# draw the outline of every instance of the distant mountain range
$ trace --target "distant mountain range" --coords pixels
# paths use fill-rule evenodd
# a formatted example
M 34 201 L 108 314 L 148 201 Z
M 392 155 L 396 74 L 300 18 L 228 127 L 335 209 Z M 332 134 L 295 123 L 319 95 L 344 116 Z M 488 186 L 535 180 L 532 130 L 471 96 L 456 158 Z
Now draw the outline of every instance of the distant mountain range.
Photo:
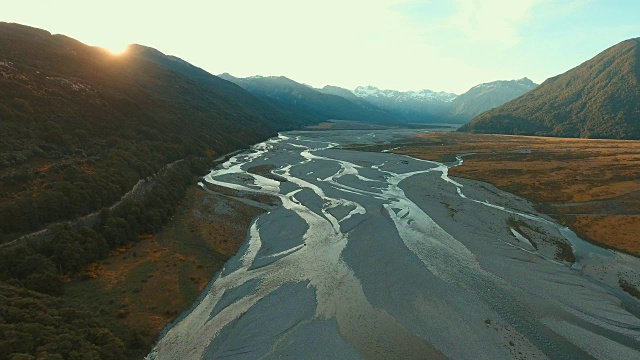
M 514 100 L 478 116 L 458 130 L 471 132 L 594 138 L 640 139 L 640 37 L 624 41 L 602 52 L 593 58 L 563 74 L 550 78 L 535 89 Z
M 387 123 L 465 123 L 474 116 L 484 111 L 500 105 L 521 95 L 536 86 L 530 79 L 506 81 L 498 81 L 479 85 L 459 96 L 453 93 L 437 92 L 428 89 L 413 91 L 382 90 L 373 86 L 360 86 L 352 91 L 338 86 L 326 86 L 319 90 L 284 77 L 270 77 L 256 76 L 245 78 L 236 78 L 225 72 L 218 77 L 235 83 L 281 110 L 295 115 L 303 119 L 316 120 L 338 119 L 367 121 Z
M 236 84 L 279 109 L 306 121 L 318 121 L 334 119 L 393 123 L 400 122 L 401 119 L 370 104 L 365 102 L 352 101 L 342 96 L 322 92 L 282 76 L 276 77 L 269 77 L 257 76 L 245 78 L 234 77 L 227 73 L 218 76 Z
M 359 86 L 353 92 L 355 95 L 387 111 L 404 119 L 409 122 L 448 122 L 447 113 L 450 102 L 458 96 L 456 94 L 441 92 L 436 92 L 426 89 L 418 91 L 409 91 L 405 92 L 393 90 L 382 90 L 372 86 Z

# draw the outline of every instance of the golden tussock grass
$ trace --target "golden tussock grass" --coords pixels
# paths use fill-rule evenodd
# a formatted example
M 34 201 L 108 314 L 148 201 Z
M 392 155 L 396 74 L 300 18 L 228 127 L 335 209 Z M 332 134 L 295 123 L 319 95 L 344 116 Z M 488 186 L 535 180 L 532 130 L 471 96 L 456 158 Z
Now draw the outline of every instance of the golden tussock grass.
M 527 198 L 537 203 L 549 205 L 544 208 L 552 215 L 562 214 L 562 219 L 588 240 L 635 254 L 640 256 L 640 202 L 624 201 L 640 191 L 640 141 L 534 137 L 502 135 L 488 135 L 461 133 L 424 133 L 404 143 L 396 144 L 402 146 L 393 152 L 430 160 L 451 161 L 456 154 L 474 154 L 466 156 L 462 166 L 451 169 L 450 175 L 485 181 L 505 190 Z M 583 212 L 571 213 L 575 205 L 589 204 L 579 208 Z M 620 214 L 618 209 L 623 209 L 624 213 Z

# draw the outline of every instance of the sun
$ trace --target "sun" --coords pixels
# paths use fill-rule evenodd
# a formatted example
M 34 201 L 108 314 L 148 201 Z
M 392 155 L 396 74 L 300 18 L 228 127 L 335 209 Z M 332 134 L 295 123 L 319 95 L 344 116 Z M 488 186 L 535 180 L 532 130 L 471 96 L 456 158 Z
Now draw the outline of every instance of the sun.
M 110 46 L 104 48 L 109 51 L 112 55 L 120 55 L 124 54 L 127 51 L 128 47 L 128 43 L 127 45 L 121 46 L 118 45 L 114 46 Z

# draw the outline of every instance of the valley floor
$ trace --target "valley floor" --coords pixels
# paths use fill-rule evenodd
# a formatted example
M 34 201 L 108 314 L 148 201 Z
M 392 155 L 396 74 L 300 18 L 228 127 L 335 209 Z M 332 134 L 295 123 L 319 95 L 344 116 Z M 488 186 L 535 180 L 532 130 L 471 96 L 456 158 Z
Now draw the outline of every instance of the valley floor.
M 446 164 L 393 154 L 343 150 L 338 146 L 359 143 L 364 150 L 384 150 L 426 141 L 409 137 L 407 131 L 348 131 L 328 132 L 291 132 L 253 146 L 249 151 L 236 155 L 201 180 L 201 185 L 230 197 L 238 191 L 255 196 L 241 201 L 247 205 L 279 198 L 279 203 L 252 221 L 244 244 L 202 292 L 195 304 L 164 332 L 147 359 L 258 358 L 426 358 L 529 359 L 539 358 L 624 359 L 638 357 L 640 330 L 638 300 L 625 293 L 625 285 L 638 286 L 640 259 L 580 240 L 571 230 L 535 210 L 531 202 L 481 181 L 449 177 L 448 172 L 465 166 L 459 156 Z
M 503 190 L 522 196 L 538 204 L 538 210 L 554 217 L 570 227 L 584 239 L 605 246 L 640 256 L 640 242 L 637 235 L 640 228 L 640 174 L 637 170 L 640 166 L 640 141 L 632 141 L 488 135 L 448 132 L 422 133 L 412 138 L 401 138 L 389 145 L 370 146 L 361 150 L 392 149 L 392 152 L 428 160 L 451 161 L 459 154 L 467 154 L 463 165 L 451 169 L 451 175 L 488 182 Z
M 380 133 L 355 132 L 338 141 L 344 143 L 354 135 L 374 138 L 358 148 L 362 150 L 392 152 L 430 160 L 453 162 L 458 154 L 465 154 L 463 164 L 449 168 L 449 175 L 485 181 L 497 187 L 477 181 L 459 180 L 469 194 L 517 209 L 521 206 L 529 213 L 535 210 L 500 189 L 526 197 L 539 204 L 538 209 L 564 222 L 586 239 L 636 255 L 640 254 L 640 245 L 635 242 L 634 234 L 640 223 L 640 178 L 633 172 L 640 162 L 640 142 L 566 139 L 449 133 L 422 133 L 414 137 L 411 132 L 396 131 L 394 137 Z M 203 181 L 199 186 L 190 188 L 172 220 L 161 233 L 143 239 L 131 247 L 119 249 L 108 259 L 89 267 L 91 279 L 70 282 L 65 297 L 69 303 L 80 303 L 120 326 L 135 330 L 144 335 L 142 348 L 146 348 L 164 326 L 193 304 L 200 293 L 205 296 L 214 290 L 205 287 L 214 274 L 222 269 L 240 247 L 250 241 L 252 234 L 247 231 L 255 218 L 276 206 L 275 198 L 265 194 L 253 194 L 230 188 Z M 570 266 L 580 255 L 580 250 L 564 249 L 561 235 L 541 236 L 549 231 L 531 221 L 514 216 L 490 225 L 493 232 L 514 231 L 515 238 L 498 246 L 512 257 L 543 264 L 558 271 L 557 265 Z M 456 196 L 438 187 L 426 191 L 421 184 L 428 178 L 417 176 L 404 182 L 405 191 L 420 205 L 429 198 L 435 209 L 424 208 L 442 226 L 459 239 L 464 239 L 468 232 L 479 235 L 465 224 L 473 224 L 466 214 L 469 210 Z M 629 288 L 621 287 L 632 294 L 638 281 L 637 273 L 596 257 L 596 261 L 581 259 L 584 275 L 615 287 L 623 279 Z M 535 350 L 532 346 L 514 340 L 511 326 L 498 320 L 511 314 L 488 315 L 478 321 L 480 328 L 498 331 L 507 340 L 504 349 L 514 357 L 523 356 L 516 351 Z M 237 180 L 244 185 L 256 175 L 285 187 L 287 182 L 282 173 L 274 174 L 274 164 L 269 160 L 248 168 Z M 295 231 L 292 222 L 287 223 L 276 239 Z M 532 288 L 547 289 L 540 276 Z M 272 256 L 281 256 L 279 246 L 274 246 Z M 335 207 L 335 211 L 349 211 L 354 209 Z M 235 258 L 245 257 L 246 248 Z M 445 343 L 436 341 L 440 348 Z M 190 310 L 182 314 L 189 317 Z M 346 215 L 335 213 L 338 218 Z

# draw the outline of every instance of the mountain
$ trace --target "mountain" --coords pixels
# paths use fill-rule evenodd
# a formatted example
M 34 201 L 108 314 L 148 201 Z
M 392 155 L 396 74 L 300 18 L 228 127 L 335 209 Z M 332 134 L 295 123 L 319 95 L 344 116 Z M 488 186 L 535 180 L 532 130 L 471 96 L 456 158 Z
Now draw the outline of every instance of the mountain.
M 300 124 L 291 117 L 277 111 L 270 105 L 267 102 L 259 100 L 254 96 L 234 83 L 222 79 L 175 56 L 170 55 L 166 55 L 156 49 L 137 44 L 128 45 L 126 52 L 127 56 L 136 57 L 152 62 L 170 71 L 187 77 L 197 82 L 201 85 L 208 86 L 208 95 L 228 98 L 232 98 L 235 103 L 245 109 L 249 109 L 258 113 L 265 118 L 265 121 L 278 130 L 289 129 L 296 127 Z
M 371 86 L 361 86 L 352 91 L 338 86 L 325 86 L 319 90 L 284 77 L 271 77 L 255 76 L 241 79 L 225 73 L 218 76 L 236 84 L 291 116 L 308 121 L 319 121 L 333 119 L 342 119 L 394 123 L 464 123 L 476 115 L 505 103 L 527 92 L 537 85 L 527 78 L 509 81 L 498 81 L 477 85 L 461 96 L 451 93 L 428 90 L 410 91 L 384 90 Z M 174 61 L 169 61 L 174 68 L 178 67 Z
M 64 220 L 89 213 L 115 201 L 140 179 L 158 171 L 160 167 L 187 157 L 221 154 L 250 145 L 298 125 L 293 119 L 234 84 L 218 78 L 188 63 L 150 48 L 133 45 L 126 54 L 114 55 L 104 49 L 88 46 L 63 35 L 52 35 L 46 31 L 16 24 L 0 23 L 0 158 L 0 240 L 26 231 L 37 230 L 49 222 Z M 50 171 L 61 171 L 68 167 L 84 179 L 79 183 L 76 176 L 66 178 Z
M 276 77 L 269 77 L 257 76 L 245 78 L 234 77 L 227 73 L 219 75 L 220 78 L 233 82 L 282 111 L 292 114 L 307 121 L 317 121 L 334 119 L 379 122 L 396 122 L 400 120 L 395 116 L 377 108 L 355 103 L 341 96 L 321 92 L 309 86 L 301 84 L 282 76 Z
M 470 132 L 594 138 L 640 139 L 640 37 L 624 41 L 602 52 L 593 58 L 562 74 L 549 79 L 533 90 L 518 98 L 499 107 L 481 114 L 458 130 Z
M 334 95 L 342 97 L 350 101 L 359 104 L 366 105 L 373 105 L 365 100 L 360 98 L 354 94 L 351 90 L 336 86 L 327 85 L 321 89 L 316 89 L 319 91 L 326 94 Z
M 466 122 L 478 115 L 486 111 L 504 104 L 524 94 L 538 86 L 534 82 L 527 78 L 517 80 L 511 80 L 507 81 L 503 80 L 480 84 L 475 86 L 465 93 L 460 95 L 451 102 L 449 115 L 453 122 Z
M 166 55 L 158 50 L 153 48 L 138 44 L 132 44 L 127 47 L 126 52 L 127 56 L 134 56 L 139 57 L 157 64 L 167 69 L 181 73 L 195 79 L 209 81 L 213 81 L 223 86 L 229 86 L 228 82 L 224 81 L 202 69 L 187 62 L 178 57 L 170 55 Z
M 351 102 L 369 111 L 374 111 L 376 112 L 385 111 L 363 99 L 357 96 L 350 90 L 340 87 L 327 85 L 321 89 L 317 90 L 321 92 L 327 94 L 339 96 L 346 99 Z M 394 117 L 393 115 L 389 115 L 390 117 Z M 397 120 L 400 121 L 400 119 Z
M 14 315 L 3 318 L 2 358 L 74 358 L 80 356 L 106 359 L 143 358 L 153 334 L 133 333 L 109 311 L 89 311 L 81 305 L 70 307 L 61 296 L 65 291 L 64 278 L 72 280 L 84 273 L 87 265 L 104 258 L 112 251 L 160 231 L 173 215 L 188 186 L 193 186 L 198 176 L 206 173 L 218 156 L 275 136 L 278 131 L 300 126 L 296 120 L 234 84 L 218 78 L 182 60 L 142 46 L 132 46 L 125 54 L 115 55 L 104 49 L 88 46 L 68 37 L 17 24 L 0 23 L 0 298 L 0 313 Z
M 69 143 L 74 143 L 74 131 L 86 131 L 90 137 L 102 137 L 108 134 L 130 136 L 147 128 L 180 139 L 192 146 L 211 147 L 220 152 L 246 145 L 275 133 L 276 129 L 290 127 L 290 122 L 282 123 L 280 112 L 238 87 L 211 75 L 200 75 L 203 80 L 196 81 L 164 65 L 148 61 L 134 52 L 116 56 L 103 49 L 87 46 L 71 38 L 19 25 L 2 23 L 0 27 L 0 61 L 1 83 L 0 114 L 4 131 L 17 131 L 9 143 L 20 143 L 22 136 L 37 139 L 40 129 L 18 129 L 26 125 L 35 127 L 50 120 L 54 129 L 60 129 Z M 3 142 L 3 154 L 20 151 L 20 145 L 13 147 Z M 46 140 L 37 141 L 45 146 Z
M 404 119 L 408 122 L 448 122 L 447 114 L 450 104 L 458 95 L 444 92 L 435 92 L 430 90 L 410 91 L 405 92 L 393 90 L 382 90 L 373 86 L 359 86 L 354 91 L 355 95 L 388 112 Z
M 99 209 L 120 196 L 128 186 L 162 166 L 188 156 L 202 156 L 206 153 L 223 154 L 275 135 L 277 131 L 291 128 L 296 125 L 289 117 L 235 85 L 205 73 L 196 76 L 185 73 L 196 68 L 184 62 L 176 62 L 181 71 L 162 63 L 170 58 L 154 50 L 144 50 L 157 60 L 149 61 L 134 47 L 131 53 L 114 55 L 104 49 L 88 46 L 66 36 L 52 35 L 46 31 L 15 24 L 0 23 L 0 154 L 0 238 L 12 233 L 36 229 L 48 222 L 61 220 Z M 74 196 L 74 182 L 68 184 L 54 176 L 38 175 L 42 167 L 50 169 L 61 163 L 84 163 L 91 162 L 91 172 L 77 190 L 83 193 L 71 207 L 67 201 L 51 202 L 35 209 L 28 219 L 15 217 L 20 213 L 21 201 L 28 197 L 39 201 L 39 195 L 46 199 L 50 194 Z M 108 161 L 115 148 L 128 160 L 121 173 L 109 169 Z M 99 201 L 94 198 L 94 191 L 102 193 L 97 183 L 106 179 L 117 184 L 118 190 L 102 195 Z M 19 169 L 21 176 L 14 175 Z

